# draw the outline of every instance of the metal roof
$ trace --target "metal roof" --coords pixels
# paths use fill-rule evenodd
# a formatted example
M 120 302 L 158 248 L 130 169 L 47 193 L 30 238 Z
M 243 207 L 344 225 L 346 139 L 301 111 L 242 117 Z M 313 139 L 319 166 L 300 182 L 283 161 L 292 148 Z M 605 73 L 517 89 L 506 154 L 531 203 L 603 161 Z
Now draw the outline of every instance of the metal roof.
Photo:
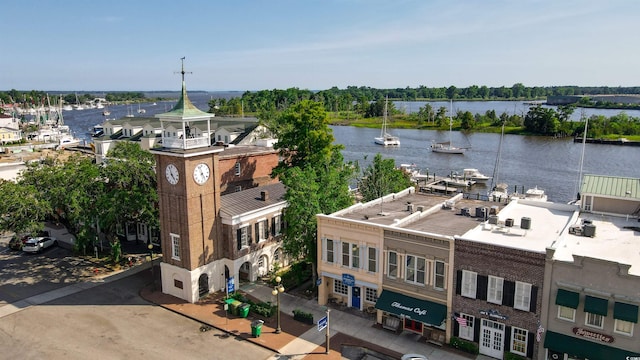
M 156 115 L 156 117 L 161 118 L 169 117 L 176 118 L 210 117 L 214 117 L 214 114 L 209 113 L 202 111 L 195 106 L 189 99 L 187 95 L 186 86 L 183 79 L 182 86 L 182 92 L 181 96 L 179 100 L 176 104 L 170 111 Z
M 640 179 L 636 178 L 619 177 L 600 175 L 584 175 L 583 182 L 581 188 L 581 194 L 584 195 L 588 194 L 595 195 L 599 195 L 609 197 L 633 199 L 640 199 Z
M 221 208 L 220 212 L 227 217 L 232 217 L 258 210 L 280 203 L 285 201 L 284 196 L 286 191 L 284 185 L 281 183 L 275 183 L 245 190 L 221 196 Z M 261 198 L 261 191 L 268 191 L 268 199 L 263 201 Z

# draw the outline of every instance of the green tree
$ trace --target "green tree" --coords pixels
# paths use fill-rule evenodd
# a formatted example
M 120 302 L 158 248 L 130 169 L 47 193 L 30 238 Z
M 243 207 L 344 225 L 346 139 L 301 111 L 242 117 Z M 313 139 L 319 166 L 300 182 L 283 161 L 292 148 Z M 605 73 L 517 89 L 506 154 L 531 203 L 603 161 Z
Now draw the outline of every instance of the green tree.
M 370 201 L 381 197 L 390 193 L 395 193 L 403 190 L 413 185 L 409 174 L 401 169 L 396 168 L 394 159 L 383 159 L 381 153 L 375 155 L 372 163 L 367 166 L 363 171 L 362 176 L 358 182 L 358 189 L 364 202 Z
M 51 208 L 49 203 L 40 194 L 37 188 L 33 185 L 21 184 L 12 181 L 0 180 L 0 232 L 5 231 L 13 231 L 17 233 L 33 233 L 42 230 L 44 221 L 51 215 Z

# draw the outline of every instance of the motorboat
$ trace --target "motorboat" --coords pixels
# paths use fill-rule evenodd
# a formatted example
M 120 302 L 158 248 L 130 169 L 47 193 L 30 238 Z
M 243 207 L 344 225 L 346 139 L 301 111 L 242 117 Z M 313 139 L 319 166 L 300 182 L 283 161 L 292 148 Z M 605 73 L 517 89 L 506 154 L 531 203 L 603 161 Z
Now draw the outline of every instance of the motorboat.
M 548 198 L 543 189 L 539 189 L 536 185 L 536 187 L 527 189 L 522 196 L 517 196 L 522 199 L 528 200 L 543 201 L 547 201 Z
M 465 168 L 467 169 L 463 169 L 463 177 L 470 180 L 474 181 L 477 183 L 485 183 L 491 179 L 493 177 L 482 174 L 478 169 L 472 168 Z
M 400 141 L 399 137 L 393 135 L 387 132 L 387 114 L 388 108 L 387 104 L 389 99 L 385 99 L 385 105 L 384 110 L 382 127 L 380 136 L 374 138 L 374 142 L 379 145 L 385 146 L 400 146 Z
M 76 146 L 80 145 L 81 141 L 81 140 L 70 135 L 62 135 L 59 140 L 58 149 L 64 149 L 64 148 Z

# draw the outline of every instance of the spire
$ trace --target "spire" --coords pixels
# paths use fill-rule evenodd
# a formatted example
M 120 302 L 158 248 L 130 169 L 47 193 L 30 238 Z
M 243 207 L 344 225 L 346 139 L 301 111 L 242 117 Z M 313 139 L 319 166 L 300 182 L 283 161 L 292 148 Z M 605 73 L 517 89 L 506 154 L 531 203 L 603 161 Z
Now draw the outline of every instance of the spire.
M 167 114 L 170 114 L 180 116 L 211 116 L 213 115 L 202 111 L 195 106 L 189 99 L 187 95 L 186 85 L 185 78 L 185 74 L 192 74 L 192 72 L 186 72 L 184 67 L 184 63 L 185 57 L 182 57 L 181 60 L 182 64 L 180 72 L 175 72 L 181 74 L 182 82 L 182 92 L 180 98 L 176 104 Z

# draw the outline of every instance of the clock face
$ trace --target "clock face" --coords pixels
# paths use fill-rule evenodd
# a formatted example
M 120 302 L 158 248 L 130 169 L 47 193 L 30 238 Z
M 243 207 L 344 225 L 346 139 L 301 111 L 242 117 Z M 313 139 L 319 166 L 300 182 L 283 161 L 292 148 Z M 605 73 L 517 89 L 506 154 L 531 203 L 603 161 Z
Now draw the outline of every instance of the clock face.
M 167 179 L 168 182 L 173 185 L 177 184 L 179 179 L 179 173 L 177 167 L 173 164 L 168 164 L 165 170 L 165 175 Z
M 203 184 L 209 179 L 210 175 L 210 170 L 209 168 L 206 164 L 202 163 L 196 166 L 193 173 L 194 179 L 198 184 Z

